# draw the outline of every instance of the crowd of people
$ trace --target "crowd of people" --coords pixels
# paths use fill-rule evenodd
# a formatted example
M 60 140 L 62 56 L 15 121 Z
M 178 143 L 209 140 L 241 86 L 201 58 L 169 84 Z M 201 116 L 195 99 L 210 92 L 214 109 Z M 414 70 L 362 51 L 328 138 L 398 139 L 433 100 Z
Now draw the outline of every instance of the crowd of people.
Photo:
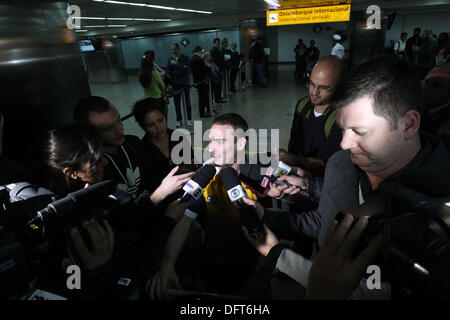
M 413 30 L 413 35 L 408 39 L 408 32 L 402 32 L 399 40 L 391 41 L 392 52 L 394 56 L 411 64 L 419 75 L 422 80 L 434 66 L 442 65 L 448 62 L 448 57 L 450 49 L 450 43 L 448 35 L 448 32 L 441 32 L 438 37 L 434 34 L 431 29 L 425 29 L 421 32 L 421 28 L 417 27 Z
M 310 40 L 310 44 L 308 48 L 303 42 L 303 39 L 298 39 L 298 42 L 294 49 L 295 54 L 296 68 L 294 74 L 296 78 L 305 80 L 309 79 L 312 70 L 315 65 L 318 61 L 320 57 L 320 51 L 315 45 L 315 40 Z M 345 54 L 345 49 L 342 43 L 342 37 L 338 34 L 334 34 L 332 40 L 332 48 L 330 54 L 335 56 L 342 60 Z
M 192 127 L 192 109 L 189 89 L 193 86 L 197 89 L 199 114 L 201 118 L 215 117 L 217 111 L 213 107 L 212 102 L 217 105 L 230 101 L 229 96 L 236 94 L 236 81 L 239 80 L 240 87 L 245 87 L 245 65 L 246 61 L 245 54 L 239 54 L 237 50 L 237 44 L 233 42 L 230 49 L 227 37 L 221 40 L 215 37 L 212 47 L 209 52 L 197 45 L 192 51 L 192 58 L 182 54 L 179 43 L 174 42 L 171 46 L 172 55 L 164 67 L 158 66 L 155 62 L 155 52 L 151 50 L 146 51 L 141 60 L 141 69 L 138 76 L 141 85 L 144 91 L 144 97 L 157 99 L 163 108 L 166 119 L 170 102 L 169 98 L 173 96 L 176 114 L 176 128 L 183 127 L 183 118 L 181 104 L 182 98 L 185 103 L 187 115 L 187 124 L 188 128 Z M 250 52 L 250 59 L 254 66 L 257 76 L 255 81 L 258 85 L 265 86 L 262 66 L 264 53 L 258 38 L 253 40 Z M 193 84 L 190 83 L 192 74 Z
M 321 57 L 313 39 L 307 49 L 301 38 L 296 48 L 298 72 L 309 71 L 308 95 L 300 98 L 294 108 L 288 148 L 276 150 L 280 160 L 291 167 L 291 173 L 278 178 L 282 185 L 271 182 L 264 193 L 242 180 L 240 187 L 244 195 L 240 204 L 231 201 L 221 173 L 231 167 L 239 178 L 244 174 L 239 159 L 247 151 L 249 122 L 237 113 L 215 114 L 210 104 L 208 78 L 212 82 L 215 102 L 222 102 L 223 72 L 230 71 L 229 91 L 236 92 L 235 79 L 240 75 L 245 58 L 237 52 L 235 43 L 228 49 L 228 39 L 214 39 L 214 46 L 208 54 L 197 45 L 191 58 L 181 54 L 178 43 L 171 44 L 172 55 L 163 69 L 154 62 L 155 52 L 145 52 L 139 77 L 145 96 L 132 107 L 136 123 L 146 132 L 143 138 L 125 134 L 120 116 L 114 105 L 104 97 L 92 96 L 80 100 L 75 107 L 72 124 L 48 131 L 35 146 L 29 179 L 52 192 L 58 200 L 71 193 L 108 180 L 132 198 L 133 206 L 124 208 L 120 214 L 100 221 L 92 219 L 71 226 L 66 243 L 53 258 L 51 268 L 38 279 L 40 287 L 73 299 L 126 299 L 131 296 L 122 292 L 117 284 L 120 279 L 130 279 L 139 299 L 164 299 L 181 290 L 231 295 L 247 298 L 278 299 L 280 294 L 308 299 L 387 299 L 408 297 L 383 259 L 388 241 L 387 234 L 377 235 L 354 257 L 353 251 L 366 226 L 378 215 L 400 216 L 409 208 L 402 203 L 382 212 L 356 209 L 384 196 L 393 195 L 413 169 L 439 176 L 450 176 L 450 122 L 449 111 L 450 67 L 445 63 L 429 70 L 423 88 L 415 69 L 407 61 L 412 53 L 418 62 L 432 34 L 424 32 L 428 37 L 422 42 L 411 37 L 402 48 L 399 43 L 396 58 L 385 57 L 366 62 L 347 71 L 339 54 Z M 179 141 L 172 141 L 173 131 L 167 127 L 167 84 L 172 87 L 177 117 L 177 127 L 181 126 L 180 91 L 186 100 L 188 121 L 192 120 L 189 75 L 191 71 L 199 97 L 199 112 L 201 117 L 214 117 L 209 133 L 210 160 L 196 167 L 193 151 L 185 164 L 175 161 L 173 151 Z M 203 189 L 200 198 L 180 201 L 197 170 L 211 164 L 216 172 Z M 79 265 L 86 276 L 81 290 L 68 290 L 65 280 L 67 265 Z M 240 211 L 243 206 L 252 209 L 265 231 L 256 237 L 245 228 Z M 258 85 L 265 86 L 261 62 L 261 43 L 257 38 L 249 56 L 253 61 Z M 381 266 L 383 274 L 380 288 L 367 288 L 365 269 L 371 263 Z M 289 202 L 288 213 L 272 209 L 277 201 Z M 440 282 L 442 286 L 448 286 L 448 277 Z M 414 198 L 407 201 L 416 204 L 420 201 Z M 339 212 L 345 213 L 337 222 Z M 304 191 L 315 197 L 305 197 Z

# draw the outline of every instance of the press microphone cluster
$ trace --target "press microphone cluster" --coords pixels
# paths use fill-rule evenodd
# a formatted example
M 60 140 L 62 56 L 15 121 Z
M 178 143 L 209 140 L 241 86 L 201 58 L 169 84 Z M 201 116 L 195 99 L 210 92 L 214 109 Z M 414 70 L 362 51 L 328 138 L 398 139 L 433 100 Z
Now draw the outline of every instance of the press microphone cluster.
M 224 168 L 221 173 L 222 180 L 227 191 L 230 201 L 237 203 L 239 215 L 243 224 L 248 231 L 249 235 L 256 238 L 264 234 L 264 229 L 260 220 L 259 219 L 254 207 L 246 204 L 242 199 L 247 196 L 246 192 L 242 186 L 240 180 L 236 171 L 231 167 Z
M 209 165 L 205 165 L 198 170 L 193 177 L 193 178 L 188 181 L 183 188 L 185 192 L 181 198 L 180 197 L 181 202 L 188 202 L 191 198 L 198 200 L 202 196 L 204 189 L 209 183 L 213 178 L 216 173 L 215 166 L 207 164 Z
M 289 187 L 293 186 L 285 181 L 279 181 L 278 178 L 284 175 L 289 175 L 292 169 L 291 167 L 281 161 L 280 160 L 276 168 L 267 167 L 267 169 L 263 167 L 258 164 L 240 164 L 240 172 L 239 178 L 257 192 L 261 194 L 264 194 L 269 191 L 270 187 L 270 183 L 274 183 L 279 186 L 286 185 Z M 300 189 L 299 195 L 310 199 L 314 201 L 318 201 L 318 199 L 313 195 L 304 190 Z M 261 173 L 266 170 L 266 175 Z

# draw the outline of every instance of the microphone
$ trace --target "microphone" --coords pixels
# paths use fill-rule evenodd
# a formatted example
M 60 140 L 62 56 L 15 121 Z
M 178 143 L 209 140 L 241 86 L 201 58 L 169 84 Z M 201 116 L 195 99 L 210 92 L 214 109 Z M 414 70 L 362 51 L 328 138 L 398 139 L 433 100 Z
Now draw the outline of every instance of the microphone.
M 276 169 L 270 168 L 272 167 L 267 168 L 266 175 L 261 175 L 261 169 L 265 168 L 257 164 L 241 164 L 240 167 L 241 172 L 239 178 L 245 183 L 252 189 L 258 193 L 265 194 L 270 188 L 270 183 L 274 183 L 280 186 L 284 185 L 288 185 L 290 188 L 292 185 L 285 181 L 278 181 L 277 178 L 283 175 L 288 175 L 291 171 L 291 167 L 280 161 Z M 300 189 L 299 195 L 310 199 L 314 201 L 318 201 L 317 197 L 302 189 Z M 274 171 L 272 175 L 269 175 L 270 171 Z
M 235 170 L 231 167 L 226 167 L 228 168 L 223 169 L 221 173 L 222 180 L 227 191 L 230 201 L 238 203 L 238 212 L 240 216 L 241 220 L 243 224 L 246 228 L 251 236 L 255 238 L 260 236 L 264 234 L 264 230 L 261 222 L 258 217 L 254 207 L 250 206 L 243 202 L 242 198 L 247 197 L 246 192 L 242 186 L 238 176 Z
M 188 202 L 192 198 L 198 200 L 202 196 L 204 189 L 209 183 L 213 178 L 216 173 L 215 166 L 207 164 L 200 168 L 195 174 L 192 179 L 187 182 L 183 188 L 185 192 L 180 199 L 181 202 Z
M 38 210 L 38 215 L 43 222 L 45 222 L 50 219 L 58 217 L 60 218 L 81 210 L 92 210 L 93 204 L 98 203 L 99 199 L 107 197 L 115 192 L 116 188 L 114 184 L 108 180 L 91 185 L 87 188 L 76 191 L 69 194 L 65 197 L 51 203 L 45 208 L 39 211 Z

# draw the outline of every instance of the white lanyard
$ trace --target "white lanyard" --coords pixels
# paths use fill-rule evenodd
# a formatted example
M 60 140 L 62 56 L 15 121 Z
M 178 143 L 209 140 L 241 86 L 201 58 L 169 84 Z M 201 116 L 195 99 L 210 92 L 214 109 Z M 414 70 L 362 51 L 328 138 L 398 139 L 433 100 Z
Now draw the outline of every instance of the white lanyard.
M 111 162 L 115 167 L 117 171 L 120 175 L 124 181 L 126 185 L 129 185 L 129 183 L 128 181 L 123 174 L 115 162 L 110 155 L 109 155 L 105 153 L 105 155 Z M 129 165 L 129 168 L 133 171 L 132 165 L 127 153 L 124 148 L 122 144 L 121 146 L 120 146 L 126 157 Z

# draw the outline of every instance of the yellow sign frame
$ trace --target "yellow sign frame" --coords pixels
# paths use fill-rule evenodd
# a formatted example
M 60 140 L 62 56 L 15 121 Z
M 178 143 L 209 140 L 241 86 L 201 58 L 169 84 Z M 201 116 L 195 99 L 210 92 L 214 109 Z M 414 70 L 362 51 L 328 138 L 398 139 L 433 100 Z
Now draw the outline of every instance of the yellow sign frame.
M 320 23 L 329 22 L 335 22 L 350 21 L 350 15 L 351 7 L 350 3 L 345 5 L 328 6 L 314 7 L 300 8 L 284 10 L 274 10 L 266 12 L 266 26 L 272 26 L 302 24 Z

